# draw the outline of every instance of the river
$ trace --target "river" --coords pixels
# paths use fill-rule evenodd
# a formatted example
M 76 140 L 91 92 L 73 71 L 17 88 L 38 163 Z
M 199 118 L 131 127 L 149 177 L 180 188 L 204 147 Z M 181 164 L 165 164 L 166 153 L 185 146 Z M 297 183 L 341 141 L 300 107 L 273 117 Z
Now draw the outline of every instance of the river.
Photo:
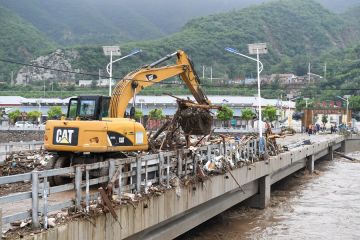
M 177 238 L 177 240 L 198 240 L 269 239 L 360 239 L 360 162 L 352 162 L 342 158 L 338 158 L 333 161 L 320 161 L 315 165 L 315 174 L 309 175 L 306 170 L 302 170 L 272 186 L 271 201 L 270 206 L 264 210 L 250 209 L 240 204 L 219 215 Z M 360 160 L 360 152 L 348 154 Z

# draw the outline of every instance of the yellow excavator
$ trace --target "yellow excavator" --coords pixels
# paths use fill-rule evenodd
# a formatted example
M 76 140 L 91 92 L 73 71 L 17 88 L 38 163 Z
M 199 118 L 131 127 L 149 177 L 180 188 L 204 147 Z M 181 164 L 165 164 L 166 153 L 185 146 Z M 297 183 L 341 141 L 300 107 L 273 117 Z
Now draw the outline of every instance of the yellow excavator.
M 188 100 L 178 101 L 182 105 L 178 107 L 184 111 L 191 108 L 201 109 L 201 116 L 194 120 L 189 117 L 182 117 L 181 124 L 186 134 L 199 135 L 207 135 L 211 130 L 212 117 L 210 112 L 211 104 L 200 87 L 200 80 L 189 57 L 183 51 L 179 50 L 148 65 L 127 74 L 115 87 L 111 97 L 103 96 L 80 96 L 69 100 L 67 116 L 59 120 L 50 120 L 46 123 L 44 139 L 44 146 L 47 151 L 54 152 L 54 157 L 48 164 L 48 169 L 66 167 L 75 164 L 83 164 L 103 161 L 111 157 L 123 157 L 125 152 L 148 150 L 149 146 L 147 134 L 143 125 L 130 118 L 124 117 L 129 101 L 144 88 L 167 79 L 178 76 L 182 79 L 194 97 L 197 103 Z M 177 60 L 175 65 L 158 66 L 176 55 Z M 64 177 L 54 177 L 51 181 L 53 185 L 59 185 L 64 183 Z M 130 111 L 130 116 L 134 114 L 135 110 L 133 107 Z

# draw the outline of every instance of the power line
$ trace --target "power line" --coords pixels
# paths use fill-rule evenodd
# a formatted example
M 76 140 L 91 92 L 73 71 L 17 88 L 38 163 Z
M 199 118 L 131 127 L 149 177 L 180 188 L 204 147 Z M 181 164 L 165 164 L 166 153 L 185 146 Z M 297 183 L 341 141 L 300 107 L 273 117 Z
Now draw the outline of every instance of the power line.
M 108 76 L 99 75 L 97 72 L 97 74 L 91 73 L 81 72 L 66 70 L 59 69 L 43 66 L 27 63 L 20 62 L 13 60 L 5 59 L 1 59 L 0 57 L 0 62 L 4 62 L 14 64 L 30 67 L 38 68 L 55 71 L 73 74 L 77 74 L 81 75 L 97 77 L 108 78 Z M 321 91 L 356 91 L 360 90 L 360 88 L 338 88 L 334 89 L 321 89 Z M 268 90 L 284 90 L 285 92 L 287 86 L 282 86 L 282 88 L 280 89 L 273 89 L 275 88 L 269 85 L 263 85 L 262 84 L 261 89 Z M 225 84 L 200 84 L 200 86 L 205 87 L 223 87 L 227 85 Z M 183 83 L 165 82 L 158 82 L 154 84 L 163 85 L 183 85 Z M 305 85 L 303 86 L 295 86 L 291 87 L 291 90 L 300 90 L 304 89 L 309 85 Z M 115 77 L 115 78 L 123 80 L 136 81 L 142 82 L 146 82 L 148 81 L 136 79 L 121 79 L 121 77 Z M 252 89 L 256 87 L 254 84 L 254 86 L 248 85 L 249 86 L 244 86 L 240 84 L 237 85 L 243 88 L 240 89 Z M 320 86 L 314 84 L 309 86 L 318 87 Z M 309 89 L 312 90 L 318 90 L 316 89 Z M 231 85 L 233 87 L 234 85 L 235 84 Z

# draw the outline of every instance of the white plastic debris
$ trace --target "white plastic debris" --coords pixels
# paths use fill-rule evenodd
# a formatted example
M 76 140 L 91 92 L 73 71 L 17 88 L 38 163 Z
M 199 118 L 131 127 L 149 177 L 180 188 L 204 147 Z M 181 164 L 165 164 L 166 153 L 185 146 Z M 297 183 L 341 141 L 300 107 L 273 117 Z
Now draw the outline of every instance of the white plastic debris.
M 135 201 L 135 194 L 129 193 L 123 193 L 123 197 L 126 198 L 128 198 L 132 200 L 130 201 Z
M 54 218 L 48 218 L 48 221 L 47 222 L 49 227 L 55 227 L 56 225 L 55 221 L 57 220 Z
M 30 223 L 28 222 L 21 222 L 20 227 L 21 228 L 22 228 L 28 225 Z

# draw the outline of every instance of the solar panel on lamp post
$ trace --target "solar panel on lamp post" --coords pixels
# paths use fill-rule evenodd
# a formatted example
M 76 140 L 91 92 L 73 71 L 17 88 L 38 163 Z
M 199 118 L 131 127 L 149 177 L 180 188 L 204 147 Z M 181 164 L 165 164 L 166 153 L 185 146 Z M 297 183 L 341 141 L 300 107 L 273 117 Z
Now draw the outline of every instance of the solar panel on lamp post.
M 110 56 L 110 61 L 108 65 L 107 64 L 106 69 L 109 75 L 109 96 L 111 96 L 112 90 L 112 76 L 113 72 L 112 67 L 113 63 L 117 62 L 134 55 L 143 51 L 140 49 L 135 49 L 130 53 L 129 54 L 117 59 L 113 61 L 113 56 L 121 56 L 120 46 L 103 46 L 103 51 L 105 56 Z

